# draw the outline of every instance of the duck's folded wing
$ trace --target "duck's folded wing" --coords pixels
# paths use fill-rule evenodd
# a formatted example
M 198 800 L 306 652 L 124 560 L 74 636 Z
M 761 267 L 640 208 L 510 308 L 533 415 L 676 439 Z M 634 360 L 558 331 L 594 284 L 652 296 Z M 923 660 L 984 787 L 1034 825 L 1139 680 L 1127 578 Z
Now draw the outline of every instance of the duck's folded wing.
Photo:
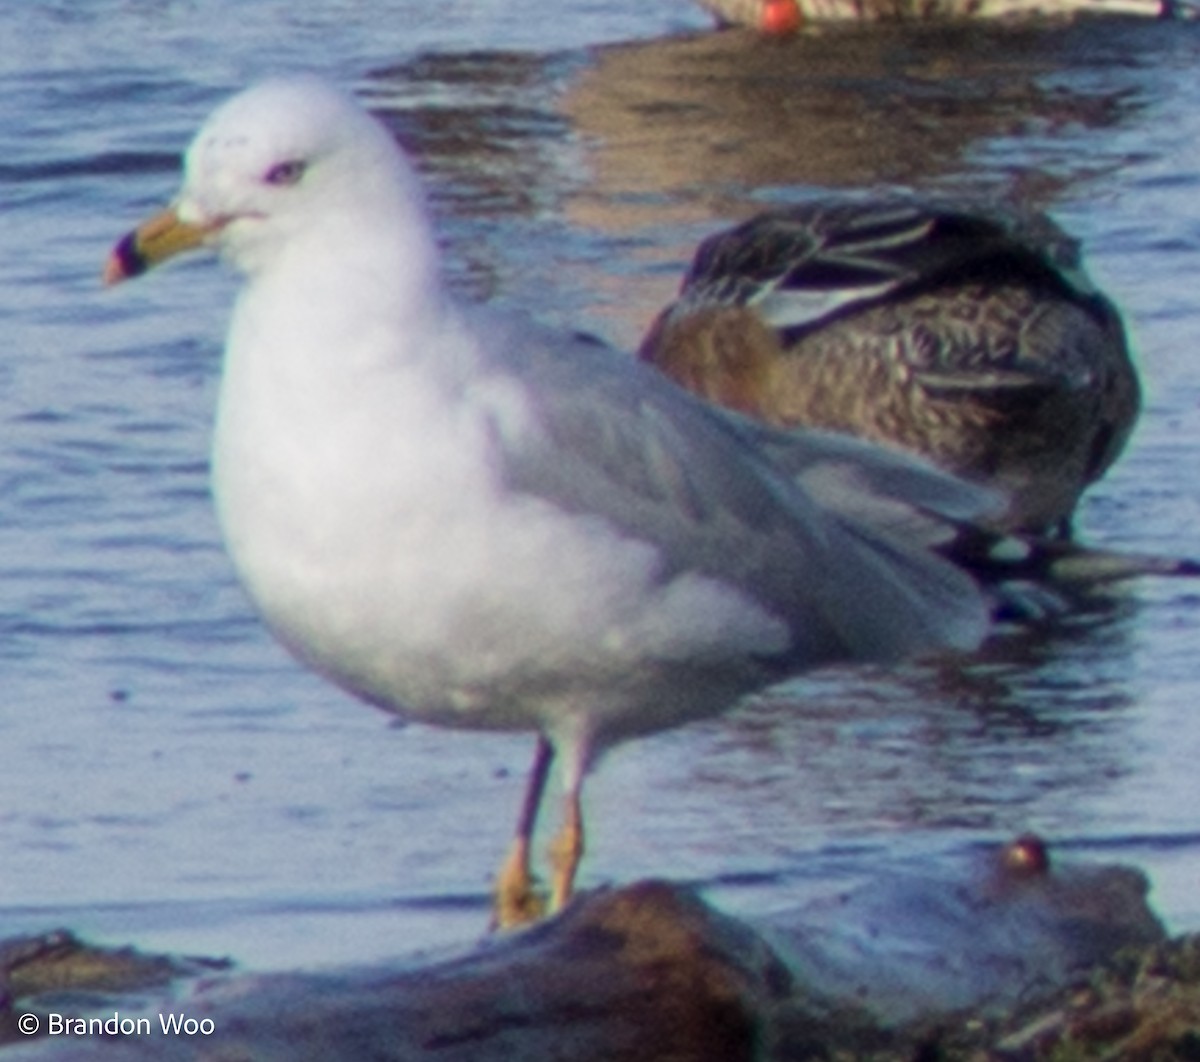
M 679 302 L 680 313 L 698 305 L 731 304 L 753 306 L 769 325 L 790 334 L 817 326 L 834 314 L 905 291 L 957 277 L 988 262 L 1001 262 L 999 270 L 1036 277 L 1088 299 L 1097 291 L 1082 267 L 1078 244 L 1043 215 L 1022 212 L 986 213 L 977 206 L 967 209 L 948 201 L 922 201 L 893 197 L 864 201 L 841 198 L 821 200 L 758 216 L 703 241 L 685 278 Z

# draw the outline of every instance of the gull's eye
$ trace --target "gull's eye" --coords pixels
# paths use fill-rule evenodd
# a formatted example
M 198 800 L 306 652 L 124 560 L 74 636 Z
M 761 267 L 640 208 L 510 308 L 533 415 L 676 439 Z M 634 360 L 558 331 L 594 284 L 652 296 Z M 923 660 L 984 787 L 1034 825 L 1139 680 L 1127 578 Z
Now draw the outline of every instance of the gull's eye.
M 296 184 L 302 177 L 305 171 L 305 163 L 298 160 L 292 160 L 279 163 L 271 167 L 265 174 L 263 179 L 265 183 L 276 186 L 288 186 Z

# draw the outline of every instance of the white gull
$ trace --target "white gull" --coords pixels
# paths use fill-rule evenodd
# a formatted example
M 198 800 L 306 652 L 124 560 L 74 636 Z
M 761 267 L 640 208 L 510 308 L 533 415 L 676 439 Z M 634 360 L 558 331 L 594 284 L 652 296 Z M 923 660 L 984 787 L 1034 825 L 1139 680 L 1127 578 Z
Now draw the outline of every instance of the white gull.
M 227 546 L 243 582 L 271 630 L 295 655 L 348 692 L 407 717 L 445 726 L 536 731 L 539 744 L 515 840 L 497 882 L 497 922 L 518 924 L 539 911 L 530 876 L 529 841 L 551 760 L 558 758 L 565 793 L 564 824 L 552 848 L 551 911 L 568 900 L 584 845 L 580 786 L 600 753 L 617 741 L 713 715 L 774 680 L 835 660 L 877 661 L 978 643 L 988 614 L 972 579 L 933 551 L 986 501 L 975 488 L 864 443 L 759 429 L 695 400 L 653 370 L 597 342 L 518 319 L 461 311 L 446 298 L 419 182 L 389 132 L 346 94 L 312 78 L 267 81 L 229 100 L 206 121 L 187 153 L 183 189 L 173 206 L 118 243 L 105 270 L 112 283 L 193 246 L 214 246 L 245 276 L 227 341 L 214 444 L 214 494 Z

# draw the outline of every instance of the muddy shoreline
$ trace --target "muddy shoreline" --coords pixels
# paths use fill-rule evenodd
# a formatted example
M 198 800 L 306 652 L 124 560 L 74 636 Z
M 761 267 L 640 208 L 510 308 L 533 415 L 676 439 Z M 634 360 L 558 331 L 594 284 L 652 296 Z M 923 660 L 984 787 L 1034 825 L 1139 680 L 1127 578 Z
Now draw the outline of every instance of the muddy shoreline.
M 453 957 L 404 959 L 363 969 L 267 974 L 241 971 L 228 962 L 91 947 L 63 930 L 1 944 L 0 1056 L 5 1059 L 358 1060 L 626 1059 L 646 1062 L 756 1059 L 909 1060 L 1190 1059 L 1200 1046 L 1200 934 L 1171 940 L 1146 902 L 1146 878 L 1130 867 L 1055 865 L 1029 857 L 1028 838 L 978 855 L 949 875 L 872 881 L 828 901 L 751 923 L 720 913 L 690 888 L 652 880 L 586 894 L 559 917 L 520 933 L 491 937 Z

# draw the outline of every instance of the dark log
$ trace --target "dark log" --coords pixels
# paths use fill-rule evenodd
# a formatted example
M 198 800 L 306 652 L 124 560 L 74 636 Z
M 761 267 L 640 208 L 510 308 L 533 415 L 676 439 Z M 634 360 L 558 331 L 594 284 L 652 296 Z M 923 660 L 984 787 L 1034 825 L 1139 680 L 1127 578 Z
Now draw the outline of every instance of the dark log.
M 130 953 L 81 948 L 78 961 L 94 975 L 112 961 L 118 977 L 72 976 L 60 942 L 53 978 L 38 973 L 39 949 L 27 940 L 5 950 L 9 1040 L 0 1061 L 73 1059 L 262 1062 L 570 1060 L 574 1062 L 688 1062 L 813 1059 L 1037 1059 L 1083 1035 L 1093 1045 L 1161 1031 L 1184 1044 L 1183 1015 L 1200 1015 L 1200 948 L 1186 941 L 1171 945 L 1147 905 L 1142 875 L 1123 868 L 1050 868 L 1039 842 L 1024 839 L 995 857 L 977 859 L 953 880 L 916 874 L 894 875 L 755 927 L 715 911 L 690 889 L 653 880 L 580 897 L 561 917 L 519 933 L 495 937 L 462 956 L 415 966 L 411 962 L 324 974 L 238 974 L 146 957 L 132 965 Z M 63 1021 L 149 1018 L 145 1028 L 115 1037 L 62 1031 Z M 163 1033 L 162 1017 L 174 1013 L 204 1024 L 191 1035 Z M 42 1036 L 22 1038 L 15 1025 L 24 1012 L 37 1016 Z M 1172 970 L 1171 993 L 1146 991 L 1157 971 Z M 1171 998 L 1171 1015 L 1151 1013 L 1146 1000 Z M 171 975 L 184 978 L 173 992 L 146 988 Z M 1094 993 L 1092 1011 L 1081 1010 L 1080 984 Z

